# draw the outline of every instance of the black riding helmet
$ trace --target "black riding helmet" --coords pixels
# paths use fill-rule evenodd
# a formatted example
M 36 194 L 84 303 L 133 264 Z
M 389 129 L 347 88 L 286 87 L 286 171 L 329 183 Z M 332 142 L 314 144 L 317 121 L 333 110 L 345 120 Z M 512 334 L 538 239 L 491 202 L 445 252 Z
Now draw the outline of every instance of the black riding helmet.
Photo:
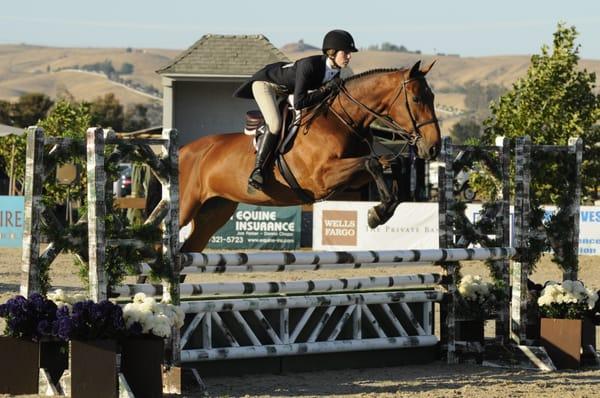
M 354 40 L 350 33 L 344 30 L 332 30 L 325 35 L 323 42 L 322 49 L 323 53 L 327 53 L 327 50 L 332 49 L 337 51 L 342 50 L 348 52 L 358 52 L 358 49 L 355 47 Z

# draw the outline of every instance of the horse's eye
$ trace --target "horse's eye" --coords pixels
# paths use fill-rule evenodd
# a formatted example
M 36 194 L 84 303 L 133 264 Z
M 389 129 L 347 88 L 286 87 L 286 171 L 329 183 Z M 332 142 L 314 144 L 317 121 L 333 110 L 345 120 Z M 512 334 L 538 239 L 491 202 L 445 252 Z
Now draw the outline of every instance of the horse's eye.
M 419 103 L 421 101 L 420 97 L 416 96 L 413 96 L 413 100 L 415 103 Z

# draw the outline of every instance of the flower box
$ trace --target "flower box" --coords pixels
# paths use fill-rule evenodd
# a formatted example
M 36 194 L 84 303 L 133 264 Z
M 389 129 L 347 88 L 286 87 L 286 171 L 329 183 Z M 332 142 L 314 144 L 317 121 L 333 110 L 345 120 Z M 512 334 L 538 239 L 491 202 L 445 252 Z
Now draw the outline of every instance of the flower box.
M 39 372 L 39 343 L 14 337 L 0 336 L 0 394 L 38 394 Z
M 40 342 L 39 363 L 39 367 L 47 370 L 49 374 L 51 382 L 55 385 L 59 384 L 60 379 L 67 368 L 68 370 L 69 352 L 69 346 L 68 342 L 55 339 L 45 339 Z
M 594 345 L 593 338 L 595 338 L 595 327 L 586 317 L 582 320 L 578 319 L 541 318 L 540 336 L 542 344 L 558 369 L 575 369 L 580 368 L 582 348 L 589 344 Z
M 484 320 L 457 320 L 455 323 L 455 339 L 459 341 L 474 342 L 478 342 L 483 345 L 484 343 Z
M 71 340 L 71 398 L 116 398 L 118 395 L 118 381 L 117 377 L 118 363 L 117 359 L 118 347 L 116 340 L 95 340 L 85 341 Z
M 162 397 L 162 366 L 164 355 L 164 341 L 162 338 L 147 336 L 149 337 L 129 337 L 122 340 L 121 355 L 121 370 L 130 388 L 136 397 L 144 397 L 149 398 Z

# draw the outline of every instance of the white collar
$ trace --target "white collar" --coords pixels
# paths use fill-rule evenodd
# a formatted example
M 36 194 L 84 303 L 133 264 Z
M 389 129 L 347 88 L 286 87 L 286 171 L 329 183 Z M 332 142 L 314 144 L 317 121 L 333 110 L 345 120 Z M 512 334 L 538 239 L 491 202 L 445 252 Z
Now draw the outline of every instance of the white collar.
M 326 60 L 326 70 L 330 71 L 332 70 L 338 72 L 339 72 L 340 69 L 336 67 L 335 66 L 333 60 L 329 57 L 327 57 Z
M 322 83 L 324 83 L 332 79 L 337 76 L 340 72 L 340 69 L 334 67 L 333 61 L 329 57 L 326 59 L 325 72 Z

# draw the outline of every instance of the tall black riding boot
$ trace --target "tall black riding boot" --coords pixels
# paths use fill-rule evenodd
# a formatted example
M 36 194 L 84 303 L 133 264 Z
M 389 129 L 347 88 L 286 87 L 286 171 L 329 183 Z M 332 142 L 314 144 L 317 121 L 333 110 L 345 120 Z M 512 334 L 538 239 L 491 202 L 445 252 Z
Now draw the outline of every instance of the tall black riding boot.
M 255 166 L 248 180 L 249 187 L 248 188 L 248 192 L 252 193 L 252 188 L 259 190 L 263 190 L 264 180 L 264 167 L 271 154 L 276 146 L 279 139 L 278 135 L 270 133 L 267 126 L 264 126 L 265 133 L 260 142 L 257 150 Z

